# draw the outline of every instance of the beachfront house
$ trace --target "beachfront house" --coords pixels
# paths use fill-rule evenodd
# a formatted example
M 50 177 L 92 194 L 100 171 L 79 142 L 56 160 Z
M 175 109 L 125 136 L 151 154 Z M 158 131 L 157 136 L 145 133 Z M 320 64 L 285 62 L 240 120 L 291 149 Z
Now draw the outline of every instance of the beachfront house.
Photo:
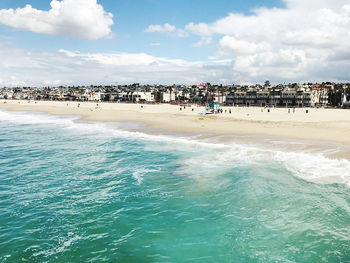
M 257 91 L 253 90 L 249 90 L 251 91 L 247 91 L 246 94 L 246 104 L 250 106 L 251 105 L 256 105 L 257 103 Z
M 246 92 L 242 91 L 238 91 L 234 93 L 234 104 L 237 105 L 245 105 L 246 103 Z
M 269 101 L 270 92 L 266 91 L 258 91 L 256 96 L 257 98 L 257 104 L 261 106 L 265 106 L 268 105 Z
M 312 105 L 313 92 L 309 91 L 305 92 L 303 94 L 302 104 L 302 107 L 311 107 Z
M 172 101 L 175 101 L 176 97 L 175 98 L 176 94 L 175 92 L 170 90 L 167 90 L 163 92 L 160 92 L 160 101 L 164 103 L 168 103 Z
M 226 102 L 226 95 L 222 94 L 216 94 L 215 93 L 214 98 L 215 101 L 220 103 L 221 104 L 227 103 Z
M 320 94 L 320 102 L 319 102 L 321 106 L 324 106 L 328 105 L 328 91 L 327 89 L 323 89 Z
M 304 91 L 305 90 L 299 89 L 296 91 L 296 95 L 295 102 L 298 107 L 299 107 L 303 105 Z
M 153 92 L 147 91 L 136 91 L 138 92 L 133 92 L 130 94 L 129 95 L 129 101 L 136 102 L 147 103 L 151 103 L 155 102 L 155 94 Z
M 282 99 L 282 104 L 286 106 L 286 107 L 290 106 L 294 106 L 296 105 L 295 100 L 296 102 L 296 91 L 294 90 L 284 90 L 286 91 L 282 91 L 281 95 Z
M 328 90 L 326 87 L 322 87 L 318 85 L 314 85 L 314 86 L 312 89 L 313 96 L 312 99 L 312 106 L 326 106 L 328 103 Z
M 234 104 L 235 94 L 235 93 L 231 91 L 232 92 L 230 92 L 226 95 L 226 99 L 225 104 L 227 105 L 234 106 L 235 102 Z
M 88 92 L 87 95 L 87 100 L 90 101 L 100 101 L 101 99 L 101 94 L 100 92 L 96 92 L 90 91 L 92 92 Z

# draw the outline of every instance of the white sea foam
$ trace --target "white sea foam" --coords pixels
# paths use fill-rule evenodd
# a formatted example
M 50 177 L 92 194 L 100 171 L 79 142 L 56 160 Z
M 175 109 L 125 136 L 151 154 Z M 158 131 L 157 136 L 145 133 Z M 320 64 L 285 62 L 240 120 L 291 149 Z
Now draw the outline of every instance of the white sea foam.
M 149 173 L 157 172 L 160 170 L 153 169 L 137 168 L 136 169 L 133 173 L 132 176 L 135 180 L 136 181 L 136 185 L 140 185 L 142 183 L 143 179 L 143 177 L 147 175 Z
M 225 145 L 202 142 L 185 138 L 160 135 L 153 135 L 140 132 L 132 132 L 120 129 L 117 129 L 115 125 L 107 123 L 87 122 L 77 121 L 80 117 L 72 116 L 63 116 L 49 115 L 41 113 L 25 112 L 9 112 L 0 110 L 0 120 L 18 124 L 30 124 L 34 125 L 45 124 L 50 124 L 59 126 L 64 129 L 86 133 L 91 133 L 96 135 L 113 136 L 126 139 L 138 139 L 161 142 L 167 142 L 176 144 L 197 146 L 198 145 L 213 148 L 219 148 L 228 147 Z
M 189 138 L 161 135 L 152 135 L 140 132 L 132 132 L 121 129 L 112 124 L 107 123 L 85 122 L 77 121 L 78 117 L 67 116 L 61 117 L 43 114 L 23 112 L 9 112 L 0 110 L 0 121 L 5 121 L 20 124 L 44 124 L 57 125 L 61 128 L 71 130 L 72 132 L 87 133 L 102 136 L 109 136 L 126 139 L 134 139 L 154 142 L 149 146 L 151 150 L 168 151 L 182 151 L 190 153 L 189 156 L 180 161 L 184 172 L 194 171 L 199 166 L 209 168 L 213 168 L 217 167 L 226 168 L 254 164 L 262 164 L 272 162 L 279 163 L 285 167 L 296 176 L 309 181 L 320 183 L 342 183 L 350 186 L 350 161 L 343 159 L 333 159 L 326 157 L 326 151 L 336 151 L 336 149 L 327 150 L 324 152 L 299 152 L 281 151 L 264 147 L 257 147 L 240 143 L 219 143 L 206 140 L 197 140 L 194 136 Z M 142 183 L 143 175 L 151 171 L 136 170 L 132 175 L 138 184 Z
M 323 153 L 299 152 L 283 152 L 281 151 L 257 148 L 250 146 L 235 144 L 231 144 L 231 148 L 228 150 L 219 151 L 196 156 L 183 160 L 184 172 L 189 172 L 196 170 L 195 168 L 199 166 L 205 169 L 215 168 L 219 167 L 223 169 L 226 168 L 253 165 L 257 165 L 273 163 L 282 165 L 296 176 L 308 181 L 319 183 L 342 183 L 350 186 L 350 161 L 345 159 L 335 159 L 327 158 Z
M 54 115 L 49 115 L 41 113 L 31 112 L 11 111 L 6 111 L 0 110 L 0 120 L 18 124 L 49 124 L 64 125 L 68 125 L 72 124 L 75 120 L 80 118 L 76 116 L 64 116 L 62 117 Z
M 33 253 L 33 257 L 45 256 L 46 257 L 52 257 L 52 256 L 63 252 L 69 248 L 72 244 L 81 239 L 83 239 L 83 237 L 76 235 L 72 236 L 70 231 L 67 238 L 61 238 L 58 245 L 56 247 L 45 250 L 39 251 L 35 253 Z

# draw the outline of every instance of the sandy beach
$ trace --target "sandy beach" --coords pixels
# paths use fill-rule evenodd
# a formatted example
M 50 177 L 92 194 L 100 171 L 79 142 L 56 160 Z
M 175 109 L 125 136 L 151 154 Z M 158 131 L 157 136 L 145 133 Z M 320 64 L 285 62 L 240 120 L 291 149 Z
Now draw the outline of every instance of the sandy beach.
M 185 107 L 176 105 L 162 104 L 135 104 L 113 103 L 73 102 L 39 101 L 33 102 L 13 100 L 0 100 L 0 109 L 15 111 L 35 111 L 58 115 L 75 115 L 80 116 L 82 120 L 111 122 L 130 121 L 143 123 L 153 129 L 224 135 L 252 135 L 275 136 L 292 139 L 313 140 L 340 144 L 350 146 L 350 137 L 348 136 L 350 128 L 350 111 L 342 109 L 330 109 L 300 108 L 296 109 L 276 108 L 242 107 L 223 107 L 223 113 L 214 115 L 200 115 L 204 108 L 194 105 Z

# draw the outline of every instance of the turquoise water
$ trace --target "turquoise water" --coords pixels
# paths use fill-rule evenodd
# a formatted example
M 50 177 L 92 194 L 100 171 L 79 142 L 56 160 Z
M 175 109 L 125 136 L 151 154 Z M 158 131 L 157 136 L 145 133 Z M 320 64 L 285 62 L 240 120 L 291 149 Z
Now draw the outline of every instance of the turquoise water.
M 350 262 L 350 193 L 347 179 L 349 175 L 349 162 L 333 160 L 308 154 L 275 152 L 238 144 L 225 145 L 188 139 L 146 135 L 124 131 L 109 124 L 84 123 L 75 121 L 70 117 L 62 118 L 40 114 L 0 111 L 0 262 Z M 312 182 L 321 178 L 333 178 L 337 183 L 323 184 Z

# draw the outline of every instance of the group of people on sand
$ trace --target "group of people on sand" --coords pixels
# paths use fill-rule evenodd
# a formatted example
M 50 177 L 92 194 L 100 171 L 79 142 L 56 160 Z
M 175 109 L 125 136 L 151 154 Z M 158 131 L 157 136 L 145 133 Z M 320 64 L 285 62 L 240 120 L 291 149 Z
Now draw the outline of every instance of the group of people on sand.
M 95 109 L 101 109 L 100 105 L 97 103 L 95 107 Z M 77 106 L 78 109 L 80 107 L 80 103 L 78 103 Z M 66 103 L 67 108 L 69 105 L 69 103 Z M 90 109 L 91 111 L 93 110 L 91 109 Z

